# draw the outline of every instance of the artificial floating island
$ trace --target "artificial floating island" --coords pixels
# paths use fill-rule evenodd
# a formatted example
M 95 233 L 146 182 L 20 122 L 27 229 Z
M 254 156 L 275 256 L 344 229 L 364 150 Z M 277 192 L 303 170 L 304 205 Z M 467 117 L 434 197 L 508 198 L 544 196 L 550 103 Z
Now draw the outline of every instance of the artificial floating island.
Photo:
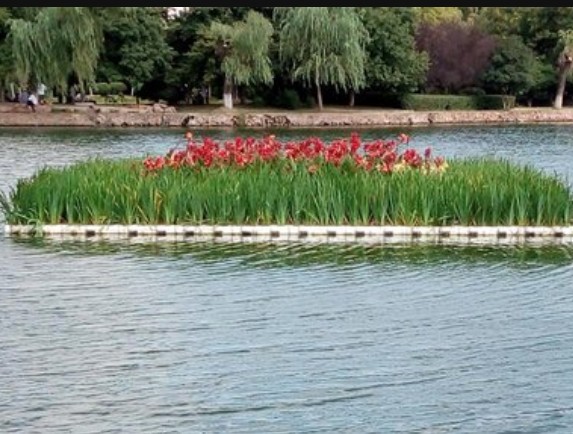
M 0 204 L 8 225 L 53 224 L 88 225 L 264 225 L 449 226 L 453 225 L 476 226 L 569 226 L 572 220 L 573 198 L 570 185 L 558 178 L 528 165 L 518 165 L 504 159 L 480 158 L 447 159 L 434 155 L 431 148 L 420 151 L 411 146 L 410 136 L 401 134 L 394 138 L 365 141 L 357 133 L 328 142 L 316 137 L 282 142 L 272 135 L 260 138 L 242 137 L 219 142 L 207 137 L 197 140 L 188 132 L 183 149 L 171 149 L 166 155 L 116 160 L 102 158 L 92 159 L 61 168 L 44 167 L 29 178 L 19 180 L 9 193 L 0 197 Z

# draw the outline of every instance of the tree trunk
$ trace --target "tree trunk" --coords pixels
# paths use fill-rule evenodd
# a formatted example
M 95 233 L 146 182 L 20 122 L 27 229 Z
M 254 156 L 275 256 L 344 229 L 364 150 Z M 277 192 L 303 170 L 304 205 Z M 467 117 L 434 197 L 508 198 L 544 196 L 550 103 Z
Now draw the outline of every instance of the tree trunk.
M 233 85 L 231 79 L 227 76 L 225 77 L 224 88 L 223 93 L 224 107 L 228 109 L 233 109 Z
M 239 88 L 238 86 L 234 86 L 233 89 L 233 101 L 234 103 L 238 103 L 240 102 L 239 93 Z
M 355 92 L 352 88 L 350 91 L 349 97 L 350 96 L 349 102 L 349 106 L 352 107 L 354 107 L 355 103 Z
M 5 102 L 5 89 L 3 85 L 0 85 L 0 102 Z
M 318 77 L 317 77 L 315 81 L 317 89 L 317 102 L 319 110 L 322 111 L 323 109 L 323 103 L 321 89 L 320 83 Z
M 244 86 L 241 86 L 238 93 L 240 105 L 246 105 L 246 90 Z
M 573 64 L 573 58 L 567 54 L 564 54 L 561 59 L 559 64 L 558 83 L 556 94 L 553 106 L 556 109 L 561 109 L 563 104 L 563 99 L 565 91 L 567 76 L 570 72 L 572 68 Z
M 554 108 L 557 109 L 561 109 L 562 107 L 565 88 L 566 85 L 567 73 L 568 72 L 563 69 L 559 71 L 559 74 L 557 90 L 554 102 Z

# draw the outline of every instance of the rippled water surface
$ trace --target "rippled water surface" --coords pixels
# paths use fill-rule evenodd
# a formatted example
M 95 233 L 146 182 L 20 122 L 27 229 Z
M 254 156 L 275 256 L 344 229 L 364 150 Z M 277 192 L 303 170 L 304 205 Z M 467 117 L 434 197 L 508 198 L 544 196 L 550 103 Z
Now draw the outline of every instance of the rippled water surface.
M 373 246 L 286 244 L 155 244 L 107 242 L 59 242 L 40 239 L 11 239 L 0 237 L 0 433 L 452 433 L 569 433 L 573 432 L 573 247 L 536 247 Z M 182 143 L 180 130 L 110 130 L 0 129 L 0 190 L 9 191 L 19 177 L 29 176 L 44 164 L 57 166 L 93 156 L 117 157 L 161 153 Z M 495 155 L 534 165 L 569 180 L 573 179 L 573 126 L 456 127 L 406 130 L 420 149 L 432 144 L 436 153 L 448 156 Z M 363 137 L 394 135 L 398 130 L 362 130 Z M 329 139 L 349 132 L 344 130 L 314 131 L 310 132 Z M 309 131 L 278 131 L 279 138 L 309 135 Z M 233 137 L 233 131 L 208 131 L 213 137 Z

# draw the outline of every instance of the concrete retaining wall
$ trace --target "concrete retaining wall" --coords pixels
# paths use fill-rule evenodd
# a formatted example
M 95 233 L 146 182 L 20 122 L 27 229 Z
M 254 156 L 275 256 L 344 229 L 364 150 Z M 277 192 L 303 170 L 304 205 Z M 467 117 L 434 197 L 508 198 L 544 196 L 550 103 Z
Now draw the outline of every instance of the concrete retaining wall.
M 116 107 L 91 105 L 63 106 L 59 107 L 45 106 L 39 107 L 36 113 L 27 112 L 25 108 L 13 104 L 0 106 L 0 126 L 60 126 L 109 127 L 173 127 L 196 128 L 212 127 L 216 128 L 229 127 L 268 128 L 299 127 L 363 127 L 386 126 L 424 126 L 442 124 L 496 124 L 519 123 L 573 123 L 573 109 L 569 108 L 558 110 L 547 108 L 529 109 L 521 108 L 509 110 L 427 111 L 392 110 L 360 110 L 312 112 L 285 111 L 281 112 L 243 112 L 239 110 L 228 110 L 218 109 L 210 111 L 199 110 L 195 112 L 178 112 L 176 108 L 158 104 L 152 106 L 128 107 Z

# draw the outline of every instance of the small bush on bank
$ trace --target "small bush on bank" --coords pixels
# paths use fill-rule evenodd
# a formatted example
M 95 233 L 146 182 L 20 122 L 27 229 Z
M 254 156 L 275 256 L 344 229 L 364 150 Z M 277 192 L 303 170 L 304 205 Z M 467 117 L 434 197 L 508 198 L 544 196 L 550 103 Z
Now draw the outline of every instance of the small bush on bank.
M 402 109 L 413 110 L 506 110 L 515 107 L 515 96 L 503 95 L 442 95 L 420 94 L 407 94 L 402 97 L 401 103 Z
M 299 109 L 303 107 L 303 104 L 297 91 L 292 89 L 285 89 L 279 94 L 275 100 L 274 105 L 277 107 L 286 109 L 293 110 Z
M 122 82 L 111 82 L 110 84 L 109 82 L 110 94 L 113 95 L 121 95 L 126 93 L 128 88 L 126 84 Z
M 474 97 L 476 101 L 476 108 L 482 110 L 507 110 L 515 107 L 516 103 L 516 97 L 508 95 L 479 95 Z
M 97 83 L 96 83 L 93 89 L 93 92 L 100 95 L 104 96 L 108 96 L 110 93 L 110 87 L 109 83 L 101 82 Z

